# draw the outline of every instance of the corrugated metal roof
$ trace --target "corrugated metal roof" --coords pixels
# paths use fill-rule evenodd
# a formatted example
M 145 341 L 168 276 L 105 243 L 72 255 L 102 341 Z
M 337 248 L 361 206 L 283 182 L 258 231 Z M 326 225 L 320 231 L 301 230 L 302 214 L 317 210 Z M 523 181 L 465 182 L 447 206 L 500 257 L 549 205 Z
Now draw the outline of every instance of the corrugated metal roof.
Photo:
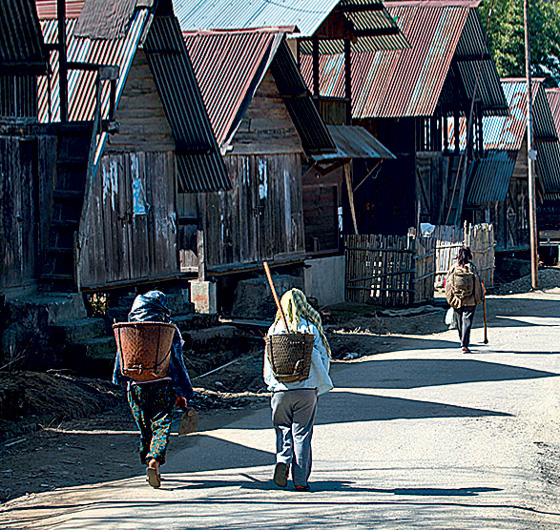
M 290 36 L 296 38 L 313 36 L 335 8 L 340 12 L 359 29 L 389 30 L 395 34 L 360 37 L 357 44 L 364 50 L 391 49 L 400 49 L 409 45 L 393 19 L 383 7 L 381 0 L 315 0 L 311 2 L 304 0 L 188 0 L 173 0 L 174 8 L 183 30 L 190 32 L 208 29 L 234 30 L 241 29 L 254 29 L 264 27 L 297 27 L 297 32 Z M 334 46 L 334 50 L 341 51 L 342 41 L 330 40 L 319 43 L 323 54 Z M 346 7 L 372 5 L 376 8 L 368 12 L 349 13 Z M 310 50 L 305 43 L 302 49 L 305 54 Z
M 230 183 L 207 118 L 204 119 L 205 112 L 184 45 L 178 23 L 165 26 L 165 22 L 152 22 L 156 29 L 151 41 L 152 51 L 150 63 L 177 145 L 177 154 L 181 191 L 214 191 L 230 188 Z M 103 40 L 77 37 L 74 33 L 77 18 L 66 18 L 68 61 L 118 66 L 120 73 L 117 83 L 116 102 L 118 106 L 135 53 L 151 21 L 157 21 L 159 17 L 151 18 L 149 9 L 137 9 L 125 38 Z M 68 74 L 69 116 L 70 121 L 88 121 L 93 119 L 95 96 L 94 73 L 72 70 Z M 48 79 L 42 77 L 39 84 L 40 120 L 44 122 L 60 121 L 60 112 L 58 82 L 58 56 L 54 52 L 51 56 L 51 66 L 53 73 L 51 84 L 52 101 L 49 101 Z M 57 22 L 53 18 L 41 22 L 46 43 L 54 43 L 57 39 Z M 110 94 L 108 83 L 102 91 L 102 110 L 104 119 L 108 117 Z M 182 55 L 176 51 L 166 55 L 164 47 L 173 43 L 173 38 L 182 44 Z M 108 133 L 103 133 L 98 146 L 94 165 L 99 164 Z M 158 48 L 158 37 L 162 47 Z M 161 35 L 162 31 L 170 33 Z
M 327 125 L 327 128 L 337 148 L 337 152 L 332 154 L 315 155 L 313 158 L 318 161 L 350 158 L 369 159 L 395 159 L 396 157 L 372 135 L 365 129 L 358 126 L 336 125 Z
M 47 68 L 47 58 L 42 35 L 35 7 L 34 0 L 12 0 L 0 2 L 0 66 L 5 73 L 8 68 L 26 69 L 28 73 L 45 73 Z
M 411 45 L 410 49 L 395 51 L 383 51 L 352 54 L 352 75 L 353 117 L 359 119 L 422 116 L 431 116 L 441 101 L 445 82 L 454 60 L 457 67 L 457 80 L 462 86 L 467 97 L 472 96 L 478 67 L 482 62 L 482 74 L 479 80 L 478 91 L 485 113 L 506 112 L 507 104 L 503 95 L 494 63 L 490 58 L 479 16 L 476 10 L 477 2 L 446 1 L 392 2 L 386 3 L 390 13 L 397 21 Z M 344 65 L 343 56 L 321 56 L 320 77 L 320 93 L 325 96 L 344 97 Z M 309 87 L 312 82 L 312 58 L 305 56 L 302 60 L 302 70 Z
M 557 133 L 560 133 L 560 88 L 547 88 L 546 93 L 549 104 L 550 109 L 556 126 Z
M 466 199 L 467 204 L 477 206 L 485 203 L 501 201 L 505 200 L 515 165 L 517 155 L 517 151 L 505 151 L 493 150 L 488 152 L 485 158 L 472 162 L 469 168 L 469 188 Z
M 231 185 L 224 162 L 220 154 L 202 99 L 192 66 L 189 59 L 179 24 L 176 17 L 168 16 L 154 18 L 145 42 L 144 48 L 158 88 L 177 146 L 177 154 L 179 161 L 180 190 L 184 192 L 211 191 L 230 189 Z
M 41 20 L 56 19 L 57 15 L 57 0 L 36 0 L 37 13 Z M 77 18 L 80 14 L 85 0 L 66 0 L 66 16 L 69 18 Z
M 510 115 L 506 117 L 484 117 L 483 122 L 484 145 L 486 149 L 495 149 L 519 150 L 525 138 L 527 125 L 526 120 L 527 105 L 526 90 L 526 79 L 502 79 L 502 85 L 510 110 Z M 533 128 L 535 141 L 558 139 L 556 129 L 542 80 L 537 79 L 533 80 Z
M 232 140 L 250 103 L 267 71 L 271 69 L 281 95 L 302 97 L 288 97 L 284 100 L 300 136 L 304 148 L 309 152 L 320 152 L 326 150 L 334 150 L 334 145 L 308 93 L 304 82 L 284 39 L 284 33 L 278 30 L 264 29 L 263 30 L 229 31 L 207 31 L 185 34 L 185 40 L 202 94 L 220 149 L 224 152 Z

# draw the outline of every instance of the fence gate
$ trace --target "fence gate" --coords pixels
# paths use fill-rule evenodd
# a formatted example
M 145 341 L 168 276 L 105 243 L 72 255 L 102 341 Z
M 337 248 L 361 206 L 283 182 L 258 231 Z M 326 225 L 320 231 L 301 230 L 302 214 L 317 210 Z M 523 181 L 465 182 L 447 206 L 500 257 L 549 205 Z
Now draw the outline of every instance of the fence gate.
M 411 235 L 403 236 L 369 235 L 350 235 L 345 237 L 346 273 L 346 299 L 351 302 L 370 303 L 385 307 L 396 307 L 409 305 L 416 301 L 421 301 L 433 298 L 433 290 L 435 267 L 435 241 Z

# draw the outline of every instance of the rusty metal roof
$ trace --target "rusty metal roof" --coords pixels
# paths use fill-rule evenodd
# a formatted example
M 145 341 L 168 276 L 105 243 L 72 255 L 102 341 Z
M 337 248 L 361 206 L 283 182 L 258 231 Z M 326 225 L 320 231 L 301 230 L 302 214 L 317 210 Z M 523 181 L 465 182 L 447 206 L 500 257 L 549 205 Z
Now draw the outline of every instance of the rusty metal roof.
M 506 117 L 484 117 L 483 124 L 484 145 L 486 149 L 495 149 L 519 150 L 525 138 L 527 125 L 526 121 L 527 111 L 527 85 L 525 79 L 502 79 L 502 85 L 510 110 L 510 115 Z M 548 101 L 542 79 L 534 79 L 532 91 L 533 95 L 533 117 L 534 137 L 535 141 L 544 141 L 557 140 L 558 137 L 554 121 Z
M 45 73 L 47 68 L 47 58 L 42 35 L 35 7 L 34 0 L 11 0 L 0 2 L 0 70 L 4 73 L 14 72 L 36 74 Z
M 225 152 L 233 139 L 247 109 L 265 75 L 270 69 L 300 137 L 305 150 L 310 153 L 328 151 L 334 151 L 334 144 L 312 101 L 292 55 L 285 41 L 285 32 L 275 29 L 269 28 L 257 30 L 223 31 L 203 31 L 183 34 L 214 132 L 221 150 Z
M 403 31 L 412 48 L 404 50 L 352 53 L 352 75 L 353 117 L 358 119 L 424 116 L 432 116 L 438 104 L 445 103 L 444 90 L 446 83 L 452 83 L 450 72 L 455 75 L 455 82 L 451 87 L 457 99 L 457 87 L 463 94 L 463 100 L 473 95 L 477 71 L 482 68 L 477 93 L 486 114 L 507 112 L 507 107 L 494 63 L 490 56 L 477 10 L 478 1 L 436 1 L 406 2 L 389 2 L 385 4 Z M 320 77 L 320 91 L 323 96 L 344 97 L 344 61 L 342 56 L 321 56 Z M 302 71 L 309 86 L 312 81 L 312 61 L 308 56 L 302 58 Z
M 307 38 L 313 36 L 332 12 L 336 10 L 358 31 L 371 30 L 371 34 L 358 38 L 355 44 L 359 50 L 400 49 L 407 47 L 408 43 L 394 20 L 383 6 L 380 0 L 294 0 L 173 0 L 174 8 L 184 31 L 190 32 L 209 29 L 233 30 L 242 29 L 254 29 L 264 27 L 294 27 L 298 29 L 287 38 Z M 343 40 L 321 40 L 320 49 L 322 53 L 335 53 L 343 51 Z M 310 44 L 302 43 L 302 53 L 311 53 Z M 368 5 L 371 9 L 365 10 Z
M 335 125 L 327 125 L 328 130 L 335 143 L 337 149 L 337 153 L 317 155 L 313 156 L 316 161 L 341 159 L 395 159 L 396 157 L 372 135 L 365 129 L 359 126 Z
M 230 183 L 205 111 L 177 21 L 158 20 L 171 17 L 152 17 L 149 8 L 138 8 L 134 13 L 127 33 L 123 38 L 107 39 L 93 39 L 75 36 L 76 18 L 68 17 L 66 22 L 68 54 L 68 61 L 118 66 L 120 73 L 117 83 L 116 94 L 117 109 L 136 52 L 144 35 L 149 37 L 146 43 L 148 59 L 177 145 L 177 155 L 179 171 L 179 183 L 181 191 L 214 191 L 230 188 Z M 94 73 L 71 69 L 68 76 L 69 116 L 70 121 L 88 121 L 93 119 L 95 96 Z M 52 77 L 48 91 L 49 80 L 45 77 L 40 79 L 39 88 L 40 120 L 44 122 L 60 121 L 60 111 L 58 85 L 58 56 L 54 52 L 51 56 Z M 46 43 L 54 43 L 57 39 L 57 21 L 49 18 L 41 22 Z M 110 92 L 108 84 L 102 91 L 102 116 L 108 118 Z M 94 164 L 99 164 L 107 136 L 104 132 L 99 143 Z
M 560 132 L 560 88 L 547 88 L 546 93 L 549 104 L 550 109 L 554 120 L 557 132 Z
M 56 19 L 57 15 L 57 0 L 35 0 L 38 15 L 41 20 Z M 66 0 L 66 16 L 69 18 L 77 18 L 80 14 L 85 0 Z

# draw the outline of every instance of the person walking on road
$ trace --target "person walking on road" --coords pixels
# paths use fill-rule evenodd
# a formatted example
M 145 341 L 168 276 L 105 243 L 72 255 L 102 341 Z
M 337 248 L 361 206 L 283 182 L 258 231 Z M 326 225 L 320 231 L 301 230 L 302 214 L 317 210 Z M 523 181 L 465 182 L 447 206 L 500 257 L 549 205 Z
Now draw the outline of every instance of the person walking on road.
M 120 355 L 116 355 L 113 374 L 113 383 L 118 384 L 123 382 L 127 383 L 127 398 L 135 421 L 140 431 L 140 461 L 147 466 L 147 481 L 154 488 L 160 487 L 161 481 L 159 466 L 164 464 L 169 439 L 174 406 L 185 410 L 194 393 L 183 358 L 182 346 L 183 342 L 180 332 L 176 329 L 173 337 L 169 369 L 165 377 L 148 381 L 138 382 L 122 375 Z M 128 316 L 129 322 L 161 322 L 170 323 L 170 311 L 165 294 L 155 290 L 136 297 Z
M 324 333 L 320 316 L 309 304 L 303 292 L 293 288 L 282 296 L 280 303 L 285 315 L 289 331 L 313 334 L 314 338 L 309 375 L 305 380 L 290 382 L 281 382 L 276 377 L 266 353 L 264 360 L 264 380 L 272 394 L 271 402 L 273 423 L 276 433 L 276 463 L 273 479 L 279 487 L 286 487 L 290 471 L 295 489 L 305 491 L 309 490 L 308 480 L 311 472 L 312 460 L 311 441 L 319 396 L 331 390 L 333 386 L 329 373 L 330 363 L 330 347 Z M 285 326 L 279 309 L 274 322 L 268 332 L 268 336 L 286 333 Z
M 477 268 L 472 262 L 472 254 L 469 247 L 462 247 L 459 251 L 456 263 L 452 265 L 447 274 L 445 285 L 445 292 L 447 301 L 454 310 L 456 323 L 463 353 L 470 353 L 469 345 L 470 339 L 470 334 L 473 322 L 476 306 L 482 303 L 484 299 L 484 290 L 482 286 L 480 275 Z

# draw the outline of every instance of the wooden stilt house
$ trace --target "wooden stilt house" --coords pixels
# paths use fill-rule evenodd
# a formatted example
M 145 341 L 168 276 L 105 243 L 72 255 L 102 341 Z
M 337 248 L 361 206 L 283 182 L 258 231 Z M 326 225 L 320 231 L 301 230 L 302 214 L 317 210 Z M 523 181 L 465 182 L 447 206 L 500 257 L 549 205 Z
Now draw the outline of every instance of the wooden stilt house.
M 508 110 L 497 72 L 487 46 L 477 8 L 480 3 L 466 0 L 389 2 L 384 3 L 410 43 L 410 49 L 351 53 L 352 123 L 363 126 L 396 155 L 396 160 L 384 163 L 375 179 L 369 179 L 355 199 L 359 232 L 367 233 L 405 234 L 410 227 L 426 221 L 435 224 L 455 224 L 462 219 L 461 205 L 465 189 L 461 168 L 462 161 L 460 143 L 451 144 L 444 125 L 449 118 L 458 122 L 462 116 L 468 116 L 470 133 L 467 154 L 469 160 L 482 154 L 482 117 L 486 115 L 506 115 Z M 314 72 L 312 57 L 304 56 L 301 68 L 309 87 L 318 82 L 321 97 L 343 97 L 348 83 L 343 54 L 321 55 L 318 74 Z M 355 180 L 368 171 L 354 164 Z
M 176 206 L 181 191 L 212 191 L 229 188 L 230 184 L 221 155 L 218 150 L 170 0 L 128 2 L 87 0 L 81 5 L 74 3 L 66 18 L 66 61 L 60 52 L 51 54 L 51 70 L 55 73 L 40 85 L 40 117 L 44 122 L 61 121 L 56 157 L 56 171 L 52 186 L 50 216 L 44 250 L 45 256 L 42 278 L 49 281 L 72 282 L 80 289 L 99 289 L 178 277 L 181 273 L 179 263 L 179 220 Z M 38 5 L 46 42 L 54 48 L 60 40 L 58 22 L 53 16 L 55 2 L 40 1 Z
M 483 119 L 484 135 L 484 157 L 473 162 L 469 169 L 467 190 L 465 198 L 465 217 L 472 222 L 491 222 L 494 226 L 496 251 L 523 251 L 529 249 L 527 141 L 526 137 L 527 85 L 525 79 L 503 79 L 502 84 L 510 109 L 510 115 L 506 117 L 488 117 Z M 533 115 L 534 149 L 536 153 L 536 163 L 539 216 L 542 223 L 546 220 L 545 208 L 553 205 L 555 197 L 560 193 L 560 152 L 557 132 L 548 99 L 541 78 L 533 81 Z

